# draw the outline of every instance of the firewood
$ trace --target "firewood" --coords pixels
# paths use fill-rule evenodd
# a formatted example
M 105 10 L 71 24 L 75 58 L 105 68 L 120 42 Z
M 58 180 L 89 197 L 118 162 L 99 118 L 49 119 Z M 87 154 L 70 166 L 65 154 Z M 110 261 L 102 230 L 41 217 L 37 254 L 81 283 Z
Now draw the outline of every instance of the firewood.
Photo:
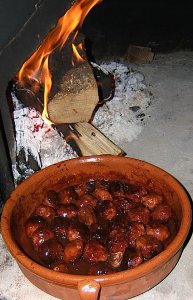
M 76 46 L 81 45 L 83 46 L 78 48 L 79 57 L 83 60 L 78 61 L 74 58 L 72 48 L 70 41 L 66 44 L 62 51 L 57 53 L 56 57 L 52 56 L 51 66 L 53 82 L 52 91 L 49 98 L 48 109 L 48 115 L 51 121 L 56 124 L 67 123 L 72 123 L 89 121 L 99 100 L 98 88 L 92 67 L 88 61 L 84 44 L 84 34 L 79 33 L 76 39 Z M 71 63 L 73 61 L 73 66 Z
M 154 56 L 154 53 L 150 50 L 152 49 L 148 47 L 144 47 L 133 45 L 129 45 L 129 46 L 124 56 L 124 60 L 129 61 L 129 62 L 138 64 L 143 63 L 148 63 L 152 61 Z
M 52 125 L 54 129 L 55 129 L 61 134 L 62 134 L 67 143 L 68 143 L 77 154 L 79 156 L 107 154 L 117 155 L 121 156 L 126 155 L 124 151 L 116 145 L 91 124 L 86 122 L 81 123 L 69 124 L 62 124 Z M 42 103 L 37 99 L 35 95 L 26 89 L 19 89 L 16 94 L 19 99 L 28 106 L 33 106 L 38 109 L 42 112 L 43 108 L 40 103 Z
M 60 52 L 54 53 L 51 58 L 51 64 L 50 64 L 53 82 L 51 93 L 49 97 L 48 110 L 48 115 L 51 121 L 55 124 L 53 127 L 58 130 L 77 153 L 80 156 L 99 154 L 125 155 L 125 152 L 117 146 L 97 129 L 92 124 L 88 123 L 91 119 L 97 104 L 108 100 L 113 96 L 114 88 L 112 75 L 103 71 L 94 64 L 90 64 L 86 59 L 84 47 L 80 54 L 84 59 L 84 61 L 76 62 L 74 66 L 71 66 L 70 59 L 72 55 L 71 47 L 69 46 Z M 15 92 L 17 97 L 27 106 L 32 106 L 39 110 L 41 114 L 43 110 L 42 91 L 41 87 L 36 95 L 30 88 L 30 82 L 27 86 L 21 87 L 17 83 Z M 98 95 L 98 87 L 100 87 L 100 92 Z M 65 58 L 67 58 L 67 63 L 65 63 Z
M 90 65 L 92 69 L 96 82 L 98 90 L 99 101 L 97 106 L 96 108 L 101 105 L 105 102 L 110 100 L 114 95 L 114 87 L 115 89 L 114 82 L 114 78 L 112 74 L 100 66 L 95 63 L 91 62 Z M 21 102 L 27 107 L 33 107 L 41 113 L 43 112 L 44 105 L 43 100 L 43 92 L 42 88 L 37 92 L 38 91 L 33 91 L 30 85 L 31 84 L 26 83 L 25 86 L 21 86 L 18 81 L 13 81 L 12 90 L 12 91 Z M 58 93 L 58 88 L 54 86 L 55 89 Z M 50 93 L 53 94 L 55 93 Z
M 65 123 L 72 123 L 89 121 L 91 118 L 94 110 L 99 100 L 97 84 L 92 71 L 90 64 L 86 61 L 80 62 L 65 73 L 60 84 L 59 90 L 49 102 L 48 105 L 48 112 L 49 118 L 52 122 L 56 124 Z
M 63 49 L 55 51 L 50 57 L 49 66 L 52 76 L 52 87 L 50 95 L 49 94 L 48 113 L 49 118 L 54 124 L 67 123 L 72 123 L 85 121 L 89 121 L 91 118 L 95 108 L 100 99 L 99 94 L 101 95 L 101 87 L 96 80 L 99 77 L 99 72 L 95 66 L 95 69 L 98 73 L 94 72 L 94 68 L 87 60 L 86 52 L 84 48 L 84 37 L 80 33 L 76 39 L 76 46 L 82 44 L 82 46 L 78 51 L 78 52 L 83 61 L 77 61 L 74 58 L 74 67 L 71 63 L 73 56 L 72 47 L 70 41 L 68 41 Z M 35 93 L 33 90 L 33 80 L 29 81 L 25 83 L 25 86 L 21 86 L 19 82 L 16 83 L 16 94 L 26 106 L 33 106 L 41 112 L 43 108 L 43 88 L 39 83 L 39 87 L 37 88 L 38 83 L 34 80 L 36 87 Z M 104 74 L 101 70 L 100 75 L 101 81 L 105 88 L 102 97 L 110 96 L 113 90 L 109 91 L 112 79 L 110 75 Z
M 79 123 L 67 125 L 53 125 L 59 132 L 63 134 L 64 137 L 67 141 L 78 154 L 80 156 L 85 156 L 96 155 L 107 154 L 120 156 L 124 156 L 126 153 L 109 139 L 95 127 L 91 124 L 86 122 Z

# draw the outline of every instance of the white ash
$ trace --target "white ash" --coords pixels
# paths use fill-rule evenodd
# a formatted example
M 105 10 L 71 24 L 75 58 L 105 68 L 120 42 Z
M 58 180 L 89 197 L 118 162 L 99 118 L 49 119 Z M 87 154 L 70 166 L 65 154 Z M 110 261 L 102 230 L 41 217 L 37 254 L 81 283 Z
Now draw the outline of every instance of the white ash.
M 59 135 L 57 131 L 52 128 L 49 133 L 44 136 L 44 138 L 41 143 L 40 156 L 43 167 L 49 166 L 51 164 L 59 162 L 63 160 L 74 158 L 78 156 L 74 150 L 73 150 L 69 144 L 67 144 L 65 140 Z M 51 157 L 50 153 L 54 153 L 54 154 L 52 158 Z
M 31 154 L 36 161 L 40 169 L 61 161 L 77 157 L 77 155 L 71 147 L 63 138 L 60 134 L 49 125 L 45 123 L 41 116 L 39 112 L 34 109 L 35 108 L 24 107 L 12 92 L 12 97 L 15 108 L 14 111 L 14 118 L 16 137 L 16 154 L 19 155 L 20 151 L 24 151 L 26 161 L 30 160 L 28 159 Z M 22 170 L 26 178 L 35 172 L 30 168 L 26 168 L 25 164 L 19 163 L 19 169 Z M 17 183 L 19 174 L 17 165 L 13 165 L 13 170 L 14 178 Z
M 132 71 L 125 65 L 120 63 L 114 62 L 109 63 L 102 63 L 100 66 L 108 71 L 114 75 L 115 79 L 115 90 L 114 97 L 109 101 L 99 108 L 95 115 L 92 123 L 108 137 L 120 146 L 126 140 L 131 142 L 132 140 L 136 139 L 141 132 L 145 123 L 149 117 L 146 111 L 151 101 L 150 93 L 145 84 L 144 78 L 143 74 L 137 71 Z

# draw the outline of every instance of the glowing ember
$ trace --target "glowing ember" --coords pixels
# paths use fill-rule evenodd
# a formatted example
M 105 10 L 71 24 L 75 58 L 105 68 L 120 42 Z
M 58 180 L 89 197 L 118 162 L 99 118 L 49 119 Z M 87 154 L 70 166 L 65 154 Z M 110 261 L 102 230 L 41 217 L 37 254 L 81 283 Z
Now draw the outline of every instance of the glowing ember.
M 44 112 L 43 114 L 44 118 L 49 119 L 47 111 L 48 96 L 52 85 L 51 76 L 48 65 L 49 65 L 49 56 L 54 50 L 58 48 L 62 48 L 66 42 L 71 33 L 73 36 L 73 40 L 74 40 L 86 16 L 92 8 L 94 6 L 103 0 L 77 0 L 74 5 L 70 8 L 64 16 L 59 19 L 57 24 L 55 28 L 50 32 L 37 50 L 23 65 L 20 70 L 18 74 L 18 80 L 22 86 L 27 81 L 33 81 L 34 85 L 32 90 L 37 90 L 37 80 L 39 84 L 44 86 Z M 74 52 L 78 53 L 76 48 L 75 48 Z M 79 59 L 81 58 L 79 54 L 78 55 Z

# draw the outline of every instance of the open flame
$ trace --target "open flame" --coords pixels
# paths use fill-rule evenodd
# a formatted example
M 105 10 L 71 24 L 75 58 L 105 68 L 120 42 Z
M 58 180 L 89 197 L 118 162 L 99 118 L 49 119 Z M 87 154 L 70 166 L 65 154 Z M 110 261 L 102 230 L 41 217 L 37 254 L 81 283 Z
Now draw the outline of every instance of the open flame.
M 48 61 L 48 56 L 45 60 L 44 64 L 43 64 L 41 80 L 44 82 L 44 109 L 42 113 L 42 115 L 43 119 L 47 121 L 49 124 L 53 122 L 49 121 L 48 110 L 47 111 L 48 99 L 49 93 L 51 89 L 52 84 L 51 75 L 50 70 L 49 72 Z
M 50 32 L 34 54 L 25 62 L 18 73 L 18 80 L 22 86 L 25 82 L 29 80 L 34 82 L 34 90 L 37 89 L 37 82 L 44 87 L 44 110 L 42 115 L 44 119 L 50 122 L 47 110 L 48 99 L 52 84 L 51 75 L 49 69 L 49 56 L 52 52 L 58 48 L 62 48 L 66 42 L 71 33 L 73 36 L 73 40 L 75 39 L 79 29 L 81 27 L 86 16 L 89 12 L 94 6 L 103 0 L 77 0 L 73 6 L 67 11 L 65 15 L 60 18 L 55 28 Z M 77 48 L 72 44 L 74 54 L 77 60 L 84 60 L 79 54 Z
M 75 60 L 79 62 L 84 61 L 84 58 L 80 55 L 78 50 L 82 50 L 83 48 L 82 43 L 81 43 L 77 46 L 76 46 L 72 43 L 73 54 L 73 58 L 77 59 Z M 74 59 L 72 59 L 72 64 L 74 67 L 75 62 L 74 64 Z

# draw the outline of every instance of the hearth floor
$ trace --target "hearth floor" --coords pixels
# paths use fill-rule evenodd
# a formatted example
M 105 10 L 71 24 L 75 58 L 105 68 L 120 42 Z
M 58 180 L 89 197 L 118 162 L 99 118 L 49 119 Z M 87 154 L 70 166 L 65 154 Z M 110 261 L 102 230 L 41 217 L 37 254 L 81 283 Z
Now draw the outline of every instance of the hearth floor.
M 179 180 L 189 193 L 191 198 L 193 198 L 193 98 L 193 52 L 182 52 L 155 55 L 153 63 L 142 65 L 135 65 L 131 66 L 144 74 L 146 82 L 153 95 L 152 102 L 149 109 L 150 118 L 140 134 L 132 141 L 125 140 L 121 146 L 126 151 L 128 156 L 144 160 L 154 164 L 166 170 Z M 192 262 L 193 252 L 193 236 L 187 244 L 177 265 L 167 278 L 158 285 L 149 291 L 132 299 L 143 300 L 189 300 L 193 299 L 193 266 Z M 16 264 L 6 250 L 3 243 L 0 238 L 0 268 L 1 272 L 0 289 L 0 299 L 9 300 L 31 300 L 38 299 L 47 300 L 56 299 L 35 288 L 22 274 Z

